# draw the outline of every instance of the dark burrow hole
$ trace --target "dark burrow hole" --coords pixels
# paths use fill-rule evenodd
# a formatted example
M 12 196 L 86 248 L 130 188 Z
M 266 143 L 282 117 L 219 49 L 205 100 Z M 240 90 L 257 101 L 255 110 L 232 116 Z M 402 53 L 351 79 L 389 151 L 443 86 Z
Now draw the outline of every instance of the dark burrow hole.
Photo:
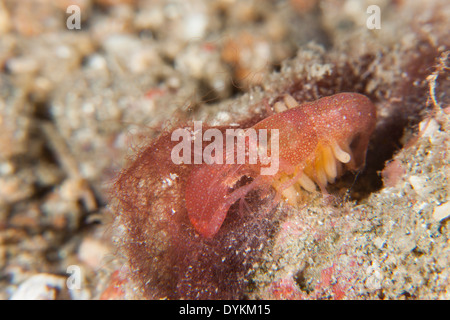
M 379 190 L 384 186 L 380 172 L 384 169 L 386 162 L 392 159 L 393 157 L 402 147 L 401 139 L 408 124 L 407 120 L 397 116 L 394 116 L 383 122 L 383 125 L 378 126 L 372 136 L 367 150 L 365 166 L 360 172 L 352 172 L 348 171 L 334 184 L 329 185 L 327 189 L 331 194 L 339 194 L 339 191 L 347 190 L 346 195 L 351 200 L 361 201 L 371 195 L 370 194 Z
M 385 167 L 386 163 L 390 160 L 403 148 L 402 139 L 407 129 L 416 127 L 422 118 L 420 115 L 408 119 L 402 115 L 394 112 L 390 116 L 382 119 L 382 123 L 378 125 L 372 136 L 367 150 L 365 166 L 360 172 L 352 172 L 348 171 L 334 184 L 329 185 L 327 189 L 330 193 L 343 196 L 342 190 L 346 190 L 346 196 L 351 200 L 360 201 L 370 196 L 370 194 L 379 190 L 383 187 L 383 181 L 381 176 L 381 172 Z
M 228 92 L 226 96 L 222 96 L 218 93 L 216 89 L 212 87 L 210 83 L 204 79 L 199 80 L 199 97 L 200 101 L 206 105 L 214 105 L 224 100 L 232 98 L 237 98 L 245 92 L 245 89 L 236 84 L 235 80 L 229 80 L 233 82 L 230 87 L 230 91 Z
M 209 82 L 202 78 L 199 82 L 199 97 L 201 101 L 208 105 L 209 104 L 213 104 L 218 102 L 221 100 L 219 95 L 216 91 L 209 83 Z
M 308 294 L 313 291 L 313 289 L 309 283 L 306 275 L 306 268 L 303 268 L 297 272 L 294 277 L 294 280 L 295 282 L 302 291 L 307 293 Z

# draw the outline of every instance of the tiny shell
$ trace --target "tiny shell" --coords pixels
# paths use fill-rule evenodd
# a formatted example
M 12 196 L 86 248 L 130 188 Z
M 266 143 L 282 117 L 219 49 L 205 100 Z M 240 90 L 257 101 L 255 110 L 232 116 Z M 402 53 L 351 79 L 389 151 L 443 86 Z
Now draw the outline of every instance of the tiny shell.
M 450 201 L 440 205 L 435 208 L 433 214 L 433 218 L 437 221 L 441 221 L 448 218 L 450 215 Z

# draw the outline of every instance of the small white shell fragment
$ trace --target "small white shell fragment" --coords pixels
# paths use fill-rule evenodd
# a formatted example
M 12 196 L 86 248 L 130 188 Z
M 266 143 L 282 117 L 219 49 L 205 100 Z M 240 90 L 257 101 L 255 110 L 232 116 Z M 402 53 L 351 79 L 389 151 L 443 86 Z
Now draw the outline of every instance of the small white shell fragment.
M 372 290 L 378 290 L 382 287 L 381 286 L 383 278 L 379 264 L 375 261 L 372 261 L 372 265 L 367 268 L 366 271 L 369 276 L 367 278 L 364 284 L 367 289 Z
M 379 249 L 381 249 L 385 246 L 386 240 L 379 237 L 377 237 L 373 240 L 373 244 Z
M 432 119 L 426 119 L 419 123 L 419 129 L 423 137 L 432 137 L 437 130 L 439 130 L 439 125 L 435 119 L 431 118 Z
M 425 177 L 421 176 L 413 175 L 414 176 L 410 176 L 409 179 L 408 179 L 411 185 L 418 195 L 422 196 L 426 196 L 429 192 L 429 191 L 427 187 L 427 180 Z
M 450 201 L 449 201 L 445 203 L 440 205 L 440 206 L 435 207 L 433 214 L 433 219 L 435 219 L 437 221 L 441 221 L 449 217 L 450 217 Z
M 66 281 L 65 277 L 53 275 L 52 274 L 40 273 L 32 276 L 23 282 L 14 293 L 11 298 L 11 300 L 54 300 L 57 298 L 58 294 L 65 286 Z

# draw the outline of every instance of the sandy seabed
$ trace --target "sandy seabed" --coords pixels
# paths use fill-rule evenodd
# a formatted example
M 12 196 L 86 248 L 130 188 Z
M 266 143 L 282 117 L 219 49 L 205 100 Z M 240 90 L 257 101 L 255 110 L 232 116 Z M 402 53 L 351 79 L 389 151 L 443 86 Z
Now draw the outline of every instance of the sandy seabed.
M 450 6 L 447 0 L 425 1 L 333 1 L 192 0 L 188 1 L 101 0 L 63 1 L 39 0 L 0 0 L 0 299 L 82 299 L 143 298 L 137 284 L 120 278 L 129 269 L 127 257 L 114 240 L 117 230 L 110 204 L 114 196 L 109 191 L 115 176 L 140 147 L 157 136 L 160 131 L 194 119 L 216 126 L 237 123 L 266 112 L 261 101 L 273 103 L 288 93 L 301 103 L 348 90 L 367 95 L 378 108 L 377 126 L 369 147 L 365 170 L 357 174 L 347 174 L 328 190 L 331 195 L 303 194 L 301 206 L 293 207 L 282 201 L 274 214 L 276 231 L 246 276 L 246 287 L 241 296 L 252 299 L 450 299 L 450 253 L 449 234 L 450 201 L 449 176 L 450 106 L 449 55 Z M 380 8 L 380 29 L 369 29 L 367 7 L 374 4 Z M 68 289 L 66 280 L 75 274 L 81 276 L 79 289 Z M 80 13 L 79 28 L 72 19 L 78 8 Z M 73 3 L 78 7 L 66 12 Z

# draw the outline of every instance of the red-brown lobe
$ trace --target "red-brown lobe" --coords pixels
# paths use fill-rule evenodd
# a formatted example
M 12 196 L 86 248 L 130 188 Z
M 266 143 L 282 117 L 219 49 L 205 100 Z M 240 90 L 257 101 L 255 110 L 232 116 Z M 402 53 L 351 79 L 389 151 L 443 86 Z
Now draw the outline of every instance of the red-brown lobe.
M 353 168 L 349 169 L 359 169 L 364 165 L 367 146 L 371 135 L 375 128 L 376 120 L 376 109 L 372 102 L 365 96 L 357 93 L 342 93 L 331 96 L 322 98 L 318 100 L 301 106 L 304 111 L 308 115 L 320 142 L 325 143 L 336 142 L 342 147 L 354 143 L 351 147 L 354 159 L 352 160 Z
M 235 182 L 240 176 L 231 176 L 231 173 L 237 171 L 238 165 L 205 165 L 195 167 L 187 182 L 185 192 L 186 207 L 188 210 L 190 220 L 197 232 L 206 237 L 209 238 L 215 235 L 225 219 L 230 206 L 237 200 L 231 200 L 230 196 L 232 185 L 227 184 L 227 179 Z
M 318 142 L 318 138 L 315 130 L 311 123 L 309 115 L 304 112 L 301 107 L 293 109 L 284 112 L 276 114 L 267 118 L 256 124 L 253 128 L 257 130 L 262 129 L 267 129 L 269 132 L 274 129 L 279 129 L 279 145 L 280 167 L 280 172 L 293 172 L 294 167 L 306 161 L 314 150 Z
M 347 165 L 349 169 L 358 169 L 364 164 L 366 151 L 370 136 L 375 127 L 375 107 L 367 97 L 354 93 L 341 93 L 312 102 L 303 104 L 295 108 L 271 116 L 255 124 L 252 128 L 258 131 L 262 129 L 267 130 L 269 134 L 276 128 L 279 132 L 279 169 L 277 175 L 270 177 L 263 177 L 268 187 L 275 181 L 280 174 L 293 174 L 297 168 L 302 169 L 308 161 L 314 160 L 319 144 L 326 145 L 338 144 L 342 148 L 352 154 L 352 160 Z M 258 166 L 244 165 L 244 170 L 236 171 L 235 166 L 223 165 L 209 165 L 205 164 L 194 169 L 188 181 L 186 191 L 186 204 L 190 220 L 198 233 L 208 238 L 213 237 L 217 232 L 222 224 L 231 205 L 237 200 L 244 197 L 247 191 L 241 190 L 230 191 L 234 183 L 244 174 L 249 174 L 255 180 L 259 174 Z

